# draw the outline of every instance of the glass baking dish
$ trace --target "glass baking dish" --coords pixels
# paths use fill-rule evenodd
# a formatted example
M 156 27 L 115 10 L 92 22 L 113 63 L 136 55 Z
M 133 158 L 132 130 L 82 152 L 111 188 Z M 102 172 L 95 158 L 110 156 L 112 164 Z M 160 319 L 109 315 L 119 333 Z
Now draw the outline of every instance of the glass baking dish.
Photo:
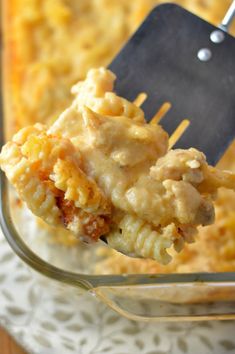
M 203 320 L 214 319 L 235 319 L 235 272 L 213 273 L 165 274 L 145 274 L 97 275 L 93 273 L 94 265 L 97 260 L 96 246 L 79 245 L 72 249 L 59 244 L 50 243 L 45 237 L 43 229 L 38 226 L 33 217 L 26 209 L 13 206 L 15 198 L 14 193 L 9 186 L 4 175 L 1 170 L 0 181 L 0 190 L 1 198 L 0 219 L 3 232 L 10 245 L 15 252 L 23 261 L 40 274 L 51 279 L 51 286 L 62 287 L 64 296 L 79 292 L 83 289 L 96 296 L 118 313 L 132 320 L 155 321 Z M 4 144 L 4 118 L 3 99 L 1 94 L 0 131 L 0 145 Z
M 18 210 L 17 217 L 9 206 L 12 205 L 12 193 L 2 172 L 1 173 L 1 211 L 0 216 L 3 233 L 12 248 L 21 259 L 40 274 L 56 281 L 59 286 L 64 283 L 63 294 L 71 294 L 71 290 L 75 292 L 82 289 L 86 290 L 95 295 L 110 307 L 121 315 L 133 320 L 154 321 L 202 320 L 217 319 L 235 319 L 235 272 L 213 273 L 167 274 L 149 274 L 95 275 L 86 271 L 91 267 L 91 260 L 95 260 L 94 247 L 83 245 L 77 247 L 78 252 L 74 255 L 72 250 L 61 245 L 48 244 L 39 231 L 35 236 L 36 229 L 30 226 L 34 221 L 30 215 L 26 216 L 27 220 L 20 220 L 22 212 Z M 24 232 L 19 231 L 28 219 L 28 226 Z M 78 263 L 72 259 L 81 254 Z M 37 238 L 37 242 L 32 242 L 31 236 Z M 1 132 L 1 144 L 4 136 Z M 71 271 L 76 266 L 77 272 Z M 1 114 L 1 125 L 3 123 Z

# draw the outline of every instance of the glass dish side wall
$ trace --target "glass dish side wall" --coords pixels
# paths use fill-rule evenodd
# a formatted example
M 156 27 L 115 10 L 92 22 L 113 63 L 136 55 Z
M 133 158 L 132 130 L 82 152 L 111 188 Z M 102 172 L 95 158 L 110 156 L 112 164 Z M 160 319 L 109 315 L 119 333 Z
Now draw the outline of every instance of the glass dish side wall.
M 162 284 L 140 285 L 127 286 L 123 287 L 118 286 L 114 287 L 111 286 L 95 288 L 93 292 L 112 308 L 124 316 L 132 320 L 153 321 L 188 321 L 228 319 L 235 319 L 235 313 L 234 307 L 235 301 L 235 285 L 233 282 L 219 283 L 193 282 L 195 283 L 186 282 L 188 283 L 168 283 Z

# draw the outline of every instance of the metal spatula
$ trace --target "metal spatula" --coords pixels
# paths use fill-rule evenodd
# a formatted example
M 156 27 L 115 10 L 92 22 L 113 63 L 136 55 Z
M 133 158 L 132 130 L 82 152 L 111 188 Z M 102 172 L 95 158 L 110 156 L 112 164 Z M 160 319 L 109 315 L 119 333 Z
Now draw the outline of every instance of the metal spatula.
M 171 135 L 183 119 L 188 119 L 191 123 L 174 147 L 183 148 L 195 147 L 202 151 L 206 154 L 209 163 L 213 165 L 217 162 L 235 136 L 235 38 L 228 34 L 227 30 L 235 14 L 235 2 L 234 0 L 219 28 L 212 25 L 175 4 L 163 4 L 154 9 L 114 60 L 109 67 L 117 75 L 116 92 L 132 101 L 141 92 L 147 93 L 147 99 L 142 106 L 149 121 L 165 102 L 171 103 L 171 108 L 161 121 L 163 128 Z

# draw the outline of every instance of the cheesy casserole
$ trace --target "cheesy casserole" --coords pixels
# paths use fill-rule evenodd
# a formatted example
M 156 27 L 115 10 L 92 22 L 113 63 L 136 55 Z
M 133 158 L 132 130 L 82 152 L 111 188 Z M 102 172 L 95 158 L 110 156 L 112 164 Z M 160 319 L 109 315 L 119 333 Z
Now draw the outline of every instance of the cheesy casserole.
M 89 68 L 108 64 L 112 58 L 152 7 L 163 1 L 139 0 L 128 1 L 114 0 L 78 0 L 51 0 L 46 1 L 32 0 L 11 0 L 5 3 L 5 43 L 6 47 L 5 58 L 5 90 L 7 122 L 7 136 L 11 137 L 18 129 L 36 122 L 51 125 L 71 102 L 70 88 L 75 82 L 84 79 Z M 186 246 L 180 254 L 174 255 L 174 259 L 169 266 L 161 266 L 154 261 L 130 259 L 115 252 L 109 250 L 103 263 L 97 268 L 99 272 L 161 272 L 206 270 L 213 271 L 234 270 L 235 261 L 234 192 L 220 188 L 216 205 L 216 223 L 201 230 L 195 245 Z M 230 2 L 226 1 L 221 2 L 213 0 L 177 1 L 182 5 L 214 23 L 218 23 Z M 235 149 L 232 145 L 220 166 L 227 169 L 233 169 L 233 158 Z M 104 202 L 106 214 L 110 208 L 101 191 L 95 187 L 94 193 L 99 195 L 101 206 Z M 64 243 L 74 243 L 67 233 L 59 233 Z M 105 222 L 97 222 L 98 228 L 107 231 L 107 226 Z M 36 125 L 35 129 L 42 129 L 41 135 L 47 134 L 46 129 Z M 64 149 L 69 151 L 73 147 L 69 146 Z M 124 218 L 123 227 L 127 225 Z M 133 218 L 130 224 L 135 225 Z M 62 170 L 63 166 L 56 166 Z
M 89 70 L 86 79 L 73 86 L 72 91 L 76 97 L 72 103 L 48 129 L 40 123 L 24 128 L 14 135 L 12 140 L 3 146 L 0 156 L 0 165 L 10 181 L 15 187 L 20 197 L 36 215 L 53 226 L 64 226 L 84 242 L 93 242 L 104 236 L 111 247 L 127 255 L 154 259 L 163 264 L 169 263 L 171 257 L 166 250 L 174 246 L 175 251 L 181 251 L 185 242 L 192 243 L 199 224 L 205 226 L 214 222 L 214 211 L 213 202 L 218 188 L 223 187 L 235 190 L 235 174 L 207 166 L 205 155 L 193 148 L 186 150 L 178 149 L 169 151 L 168 134 L 156 123 L 146 123 L 143 111 L 136 105 L 113 93 L 114 74 L 103 68 Z

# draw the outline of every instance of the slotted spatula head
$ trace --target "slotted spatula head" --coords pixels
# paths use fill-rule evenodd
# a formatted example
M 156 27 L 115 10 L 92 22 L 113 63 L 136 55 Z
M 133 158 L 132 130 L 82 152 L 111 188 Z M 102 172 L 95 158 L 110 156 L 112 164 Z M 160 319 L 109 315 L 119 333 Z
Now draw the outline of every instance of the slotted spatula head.
M 157 7 L 153 10 L 130 40 L 113 61 L 109 67 L 117 76 L 117 80 L 115 89 L 118 94 L 133 101 L 140 92 L 147 92 L 147 98 L 142 107 L 145 112 L 147 121 L 151 119 L 159 108 L 166 102 L 170 102 L 172 106 L 160 123 L 170 136 L 183 119 L 188 119 L 191 123 L 173 148 L 185 148 L 194 147 L 202 151 L 206 154 L 208 162 L 213 165 L 217 162 L 235 136 L 235 38 L 223 31 L 217 32 L 217 40 L 212 41 L 216 34 L 217 28 L 194 15 L 179 6 L 172 4 L 165 4 Z

